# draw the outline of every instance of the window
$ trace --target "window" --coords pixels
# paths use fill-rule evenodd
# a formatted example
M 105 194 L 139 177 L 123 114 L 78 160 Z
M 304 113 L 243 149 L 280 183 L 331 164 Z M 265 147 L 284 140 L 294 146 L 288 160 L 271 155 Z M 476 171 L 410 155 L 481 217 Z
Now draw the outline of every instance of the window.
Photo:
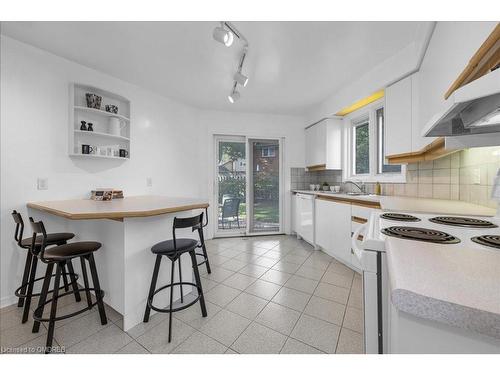
M 384 115 L 383 100 L 379 100 L 364 107 L 344 117 L 344 124 L 345 128 L 344 137 L 345 153 L 343 173 L 343 178 L 367 182 L 390 182 L 395 183 L 406 182 L 406 167 L 401 165 L 394 165 L 386 164 L 385 158 L 384 131 Z
M 377 174 L 390 173 L 401 173 L 401 165 L 385 164 L 385 160 L 384 129 L 384 107 L 377 109 L 375 114 L 377 130 Z
M 261 149 L 261 153 L 262 157 L 275 157 L 275 148 L 273 147 L 264 147 Z
M 353 157 L 354 175 L 365 174 L 369 174 L 369 160 L 370 162 L 369 153 L 369 124 L 368 120 L 366 120 L 353 126 Z

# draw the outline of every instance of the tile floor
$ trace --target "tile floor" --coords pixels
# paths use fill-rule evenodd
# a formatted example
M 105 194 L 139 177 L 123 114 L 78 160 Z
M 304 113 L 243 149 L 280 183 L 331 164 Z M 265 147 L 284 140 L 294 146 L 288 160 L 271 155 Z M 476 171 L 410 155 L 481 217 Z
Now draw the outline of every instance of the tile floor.
M 283 354 L 316 353 L 363 353 L 362 281 L 361 276 L 322 252 L 313 250 L 311 246 L 291 236 L 274 236 L 270 237 L 219 239 L 206 241 L 212 269 L 211 275 L 202 269 L 203 284 L 209 317 L 203 318 L 198 304 L 174 314 L 172 342 L 167 342 L 168 314 L 154 314 L 148 323 L 141 323 L 126 333 L 121 330 L 121 316 L 107 306 L 109 324 L 101 326 L 96 309 L 70 319 L 59 322 L 56 327 L 54 344 L 65 348 L 66 353 L 229 353 L 279 353 Z M 20 324 L 22 310 L 14 305 L 0 309 L 0 343 L 3 352 L 7 348 L 18 348 L 21 353 L 45 345 L 46 327 L 42 326 L 38 334 L 31 333 L 32 319 L 26 324 Z M 62 313 L 76 310 L 78 304 L 69 296 L 65 296 L 57 307 Z

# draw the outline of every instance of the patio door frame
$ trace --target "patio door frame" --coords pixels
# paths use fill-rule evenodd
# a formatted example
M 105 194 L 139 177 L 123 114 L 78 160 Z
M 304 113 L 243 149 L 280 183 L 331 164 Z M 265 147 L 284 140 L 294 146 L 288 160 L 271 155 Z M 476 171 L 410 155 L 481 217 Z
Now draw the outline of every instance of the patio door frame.
M 214 134 L 213 137 L 214 142 L 212 163 L 213 167 L 213 200 L 215 209 L 213 211 L 213 229 L 214 237 L 259 236 L 266 235 L 284 234 L 284 159 L 284 137 L 274 136 L 251 135 L 233 134 Z M 278 141 L 279 155 L 279 231 L 268 231 L 250 232 L 250 225 L 253 218 L 253 161 L 250 146 L 250 141 L 264 141 L 269 140 Z M 245 190 L 246 224 L 244 229 L 220 230 L 218 221 L 219 217 L 218 202 L 219 187 L 218 180 L 218 147 L 220 141 L 245 142 L 246 173 L 245 178 L 246 185 Z

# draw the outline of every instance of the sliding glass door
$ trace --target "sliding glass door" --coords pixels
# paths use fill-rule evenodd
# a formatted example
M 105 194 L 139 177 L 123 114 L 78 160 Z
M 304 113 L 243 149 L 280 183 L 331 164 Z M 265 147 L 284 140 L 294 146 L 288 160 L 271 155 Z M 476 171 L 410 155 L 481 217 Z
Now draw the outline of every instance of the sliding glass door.
M 235 236 L 261 234 L 278 233 L 282 231 L 282 156 L 282 139 L 267 139 L 227 136 L 216 136 L 215 141 L 215 181 L 214 198 L 218 205 L 215 232 L 217 236 Z

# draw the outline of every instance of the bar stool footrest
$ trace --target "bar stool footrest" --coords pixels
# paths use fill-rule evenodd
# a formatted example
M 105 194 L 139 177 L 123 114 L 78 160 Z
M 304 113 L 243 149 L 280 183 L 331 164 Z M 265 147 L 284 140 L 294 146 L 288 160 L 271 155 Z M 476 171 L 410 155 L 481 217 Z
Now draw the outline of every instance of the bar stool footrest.
M 147 303 L 150 308 L 155 311 L 163 313 L 167 313 L 180 311 L 185 309 L 193 305 L 199 301 L 201 297 L 200 291 L 198 287 L 195 283 L 187 282 L 175 282 L 177 283 L 169 284 L 165 285 L 160 288 L 155 290 L 151 298 L 148 298 Z M 167 308 L 167 309 L 158 308 L 152 304 L 153 299 L 155 294 L 167 288 L 171 288 L 175 286 L 179 286 L 180 285 L 189 285 L 195 287 L 198 292 L 198 294 L 195 299 L 189 302 L 171 310 Z
M 53 321 L 58 321 L 73 317 L 84 312 L 92 309 L 92 308 L 98 304 L 97 299 L 91 305 L 72 313 L 54 318 Z M 48 318 L 42 318 L 41 313 L 41 308 L 47 304 L 52 303 L 53 297 L 45 302 L 42 306 L 38 306 L 34 311 L 33 316 L 33 321 L 44 322 L 48 322 L 51 320 Z M 79 288 L 76 292 L 80 292 L 93 291 L 97 293 L 96 288 Z M 76 291 L 72 290 L 59 295 L 58 299 L 67 295 L 74 294 Z M 100 293 L 101 298 L 105 297 L 104 296 L 104 291 L 101 290 Z
M 28 287 L 30 284 L 30 282 L 27 282 L 15 290 L 15 296 L 19 298 L 27 298 L 28 294 L 27 293 L 21 294 L 20 291 L 23 287 Z M 79 279 L 79 275 L 75 273 L 69 272 L 65 273 L 70 277 L 75 277 L 75 281 Z M 43 277 L 36 278 L 33 282 L 33 284 L 39 281 L 45 280 L 45 276 L 41 276 Z M 33 293 L 32 292 L 31 297 L 39 296 L 42 294 L 40 293 Z M 65 288 L 64 284 L 58 289 L 60 290 Z M 46 292 L 49 293 L 53 293 L 53 289 Z M 50 278 L 55 277 L 56 274 L 52 274 Z M 75 293 L 74 291 L 71 293 Z

